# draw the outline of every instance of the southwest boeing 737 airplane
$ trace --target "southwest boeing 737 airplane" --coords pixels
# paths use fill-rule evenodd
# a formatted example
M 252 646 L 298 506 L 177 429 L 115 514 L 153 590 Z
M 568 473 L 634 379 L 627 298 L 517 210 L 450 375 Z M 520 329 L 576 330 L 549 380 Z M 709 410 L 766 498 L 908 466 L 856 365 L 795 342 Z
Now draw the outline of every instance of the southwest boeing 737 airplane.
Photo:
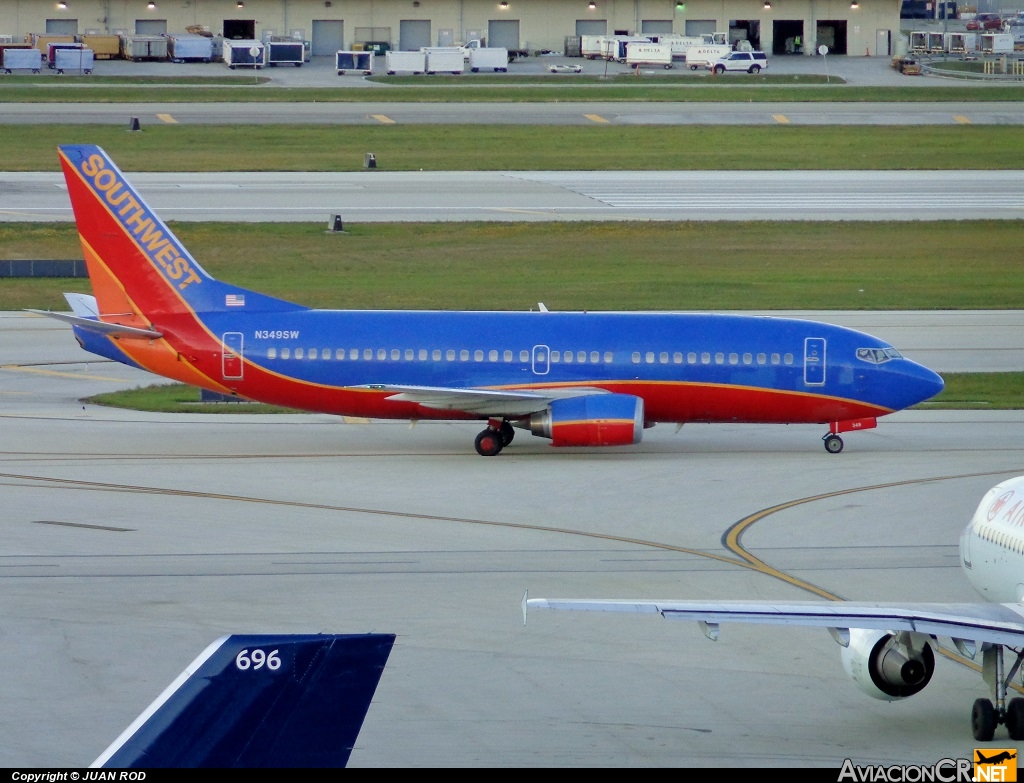
M 948 637 L 960 655 L 973 660 L 980 658 L 982 677 L 991 690 L 993 699 L 981 698 L 974 701 L 971 718 L 973 736 L 980 741 L 992 741 L 997 725 L 1004 723 L 1012 740 L 1024 740 L 1024 698 L 1005 699 L 1024 660 L 1024 475 L 998 484 L 985 494 L 960 539 L 961 564 L 970 583 L 989 603 L 968 604 L 772 602 L 567 599 L 523 598 L 523 620 L 529 608 L 653 613 L 668 619 L 696 619 L 707 637 L 717 641 L 720 623 L 735 622 L 825 627 L 840 645 L 844 669 L 862 691 L 879 700 L 894 701 L 917 694 L 928 684 L 934 672 L 937 637 Z M 1007 669 L 1004 652 L 1012 653 L 1012 662 Z
M 74 315 L 45 313 L 71 323 L 84 349 L 181 382 L 228 395 L 310 411 L 388 419 L 478 419 L 487 423 L 474 442 L 479 455 L 494 456 L 512 441 L 516 426 L 551 440 L 553 446 L 613 446 L 639 443 L 643 429 L 659 422 L 817 423 L 829 426 L 822 440 L 831 454 L 844 448 L 838 433 L 875 427 L 877 418 L 929 399 L 944 388 L 939 375 L 905 358 L 888 343 L 859 331 L 807 320 L 718 314 L 547 312 L 475 312 L 314 310 L 212 279 L 142 199 L 103 150 L 93 145 L 60 146 L 61 160 L 94 295 L 67 295 Z
M 128 768 L 321 768 L 346 766 L 395 640 L 394 634 L 230 635 L 213 642 L 93 763 L 91 767 Z

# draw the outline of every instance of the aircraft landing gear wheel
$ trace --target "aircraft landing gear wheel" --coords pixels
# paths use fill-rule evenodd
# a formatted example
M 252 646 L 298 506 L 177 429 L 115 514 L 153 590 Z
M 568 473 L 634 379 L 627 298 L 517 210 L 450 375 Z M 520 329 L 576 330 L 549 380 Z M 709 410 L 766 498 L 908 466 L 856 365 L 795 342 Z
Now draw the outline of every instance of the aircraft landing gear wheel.
M 502 445 L 502 447 L 508 446 L 513 440 L 515 435 L 515 431 L 512 425 L 507 421 L 503 421 L 500 428 L 500 434 Z
M 828 434 L 823 438 L 825 450 L 834 455 L 842 451 L 844 445 L 842 440 L 838 435 L 832 434 Z
M 1010 700 L 1006 710 L 1005 722 L 1011 739 L 1015 741 L 1019 741 L 1024 740 L 1024 698 L 1017 697 Z
M 479 433 L 475 440 L 475 448 L 479 455 L 484 456 L 496 456 L 503 448 L 501 433 L 499 431 L 488 428 Z
M 989 699 L 983 698 L 975 701 L 972 708 L 971 720 L 972 732 L 975 740 L 983 742 L 992 741 L 997 723 L 997 717 L 992 703 Z

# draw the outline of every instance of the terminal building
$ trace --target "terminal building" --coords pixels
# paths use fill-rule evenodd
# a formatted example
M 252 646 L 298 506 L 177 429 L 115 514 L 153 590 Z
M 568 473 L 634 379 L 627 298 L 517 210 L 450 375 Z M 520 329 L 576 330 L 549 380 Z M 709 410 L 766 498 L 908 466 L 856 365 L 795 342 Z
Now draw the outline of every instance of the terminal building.
M 772 55 L 816 55 L 823 44 L 831 55 L 890 55 L 896 52 L 900 27 L 900 0 L 0 0 L 0 40 L 19 42 L 34 34 L 59 35 L 164 35 L 199 29 L 219 38 L 268 40 L 275 37 L 304 40 L 312 56 L 333 56 L 337 51 L 372 46 L 377 53 L 389 49 L 414 51 L 426 46 L 449 46 L 480 39 L 487 46 L 527 52 L 560 52 L 571 56 L 573 39 L 586 35 L 658 35 L 727 32 L 731 44 L 744 40 Z

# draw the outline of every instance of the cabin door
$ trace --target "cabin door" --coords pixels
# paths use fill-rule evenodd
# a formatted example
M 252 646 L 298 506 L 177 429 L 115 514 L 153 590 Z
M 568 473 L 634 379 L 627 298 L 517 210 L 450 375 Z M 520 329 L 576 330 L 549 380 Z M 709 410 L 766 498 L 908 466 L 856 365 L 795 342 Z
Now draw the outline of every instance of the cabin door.
M 243 376 L 243 334 L 239 332 L 227 332 L 222 335 L 222 379 L 227 380 L 241 380 Z
M 804 370 L 804 385 L 824 385 L 826 380 L 826 342 L 824 338 L 816 338 L 810 337 L 805 339 Z

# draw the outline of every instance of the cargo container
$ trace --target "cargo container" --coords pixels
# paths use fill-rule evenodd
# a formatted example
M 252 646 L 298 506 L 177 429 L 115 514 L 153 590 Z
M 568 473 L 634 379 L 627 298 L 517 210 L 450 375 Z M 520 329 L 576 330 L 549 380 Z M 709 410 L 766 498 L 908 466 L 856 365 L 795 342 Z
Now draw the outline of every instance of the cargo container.
M 386 71 L 389 75 L 393 75 L 398 72 L 411 72 L 415 74 L 422 74 L 426 69 L 426 53 L 422 51 L 389 51 L 385 52 Z
M 678 59 L 685 60 L 686 51 L 690 46 L 708 45 L 716 43 L 714 35 L 709 33 L 695 36 L 689 36 L 677 34 L 659 35 L 650 37 L 653 43 L 668 44 L 671 50 L 674 59 Z
M 267 43 L 266 61 L 272 68 L 280 64 L 292 64 L 300 68 L 304 61 L 305 51 L 303 41 L 290 39 L 288 40 L 272 40 Z
M 980 51 L 985 54 L 1001 54 L 1012 53 L 1014 50 L 1014 44 L 1013 35 L 1006 33 L 994 33 L 980 35 L 981 42 L 980 47 Z
M 41 73 L 42 59 L 40 51 L 33 47 L 17 47 L 5 46 L 3 50 L 3 69 L 6 74 L 11 74 L 13 70 L 30 70 L 36 74 Z
M 954 54 L 962 54 L 975 51 L 977 44 L 977 35 L 974 33 L 945 33 L 945 51 Z
M 462 74 L 465 67 L 465 61 L 461 47 L 439 47 L 437 48 L 427 48 L 425 52 L 426 56 L 426 72 L 431 75 L 441 72 L 448 72 L 452 74 Z
M 580 51 L 582 57 L 593 60 L 602 58 L 604 49 L 604 39 L 608 36 L 600 35 L 582 35 L 580 38 Z
M 122 58 L 136 62 L 144 60 L 166 60 L 168 52 L 167 40 L 164 36 L 150 35 L 123 34 L 120 38 L 120 49 Z
M 499 47 L 470 48 L 468 64 L 471 71 L 475 73 L 481 70 L 492 70 L 496 72 L 507 72 L 509 61 L 508 49 Z
M 83 44 L 84 47 L 93 51 L 95 59 L 115 59 L 120 57 L 120 36 L 111 34 L 96 34 L 90 33 L 76 36 L 77 41 Z
M 622 63 L 626 63 L 627 46 L 631 43 L 650 43 L 650 39 L 645 36 L 606 36 L 603 41 L 603 58 L 612 61 L 616 61 Z
M 244 39 L 240 40 L 225 40 L 223 46 L 223 61 L 228 64 L 229 68 L 234 69 L 239 66 L 257 69 L 262 68 L 266 61 L 266 48 L 262 42 L 254 39 Z
M 374 52 L 370 51 L 345 51 L 344 50 L 336 52 L 336 67 L 338 75 L 343 75 L 348 71 L 360 71 L 365 75 L 371 75 L 374 67 Z
M 179 63 L 190 61 L 212 62 L 213 56 L 213 38 L 195 34 L 173 34 L 168 37 L 168 54 L 172 62 Z
M 63 74 L 67 71 L 79 71 L 84 74 L 91 74 L 94 62 L 94 52 L 86 47 L 72 49 L 68 48 L 58 48 L 55 53 L 55 68 L 58 74 Z
M 629 42 L 626 47 L 626 63 L 633 66 L 648 65 L 654 65 L 669 69 L 673 68 L 673 55 L 671 46 L 666 43 L 661 44 L 655 43 Z

